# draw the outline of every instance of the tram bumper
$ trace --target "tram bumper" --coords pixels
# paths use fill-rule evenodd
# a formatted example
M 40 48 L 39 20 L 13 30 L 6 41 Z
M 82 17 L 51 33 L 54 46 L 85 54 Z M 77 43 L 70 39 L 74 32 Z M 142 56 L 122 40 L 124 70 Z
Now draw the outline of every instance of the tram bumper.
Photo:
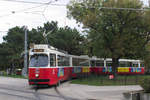
M 48 79 L 29 79 L 29 84 L 32 85 L 45 84 L 49 84 L 50 80 Z

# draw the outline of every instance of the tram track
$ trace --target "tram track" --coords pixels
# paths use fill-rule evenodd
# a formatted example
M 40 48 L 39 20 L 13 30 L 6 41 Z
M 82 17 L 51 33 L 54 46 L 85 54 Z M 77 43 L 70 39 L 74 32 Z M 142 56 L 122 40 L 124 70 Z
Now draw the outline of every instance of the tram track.
M 33 92 L 32 91 L 25 91 L 26 90 L 14 89 L 14 88 L 10 88 L 8 85 L 7 87 L 2 87 L 0 86 L 0 89 L 3 89 L 3 90 L 17 91 L 17 92 L 22 92 L 22 93 L 30 93 L 30 94 L 34 94 L 35 93 L 35 91 L 37 92 L 38 91 L 38 89 L 35 90 L 35 88 Z M 46 94 L 46 93 L 38 93 L 39 95 L 44 95 L 44 96 L 60 97 L 56 95 Z M 0 84 L 1 85 L 1 84 Z
M 54 90 L 58 96 L 55 96 L 64 100 L 80 100 L 78 99 L 73 98 L 69 97 L 68 97 L 62 94 L 61 91 L 60 92 L 57 86 L 53 87 L 54 89 Z M 50 95 L 45 95 L 44 93 L 44 95 L 40 93 L 38 93 L 39 88 L 37 87 L 35 87 L 34 94 L 34 95 L 36 98 L 36 100 L 43 100 L 40 98 L 40 94 L 42 97 L 42 95 L 44 96 L 48 96 Z
M 64 100 L 79 100 L 74 98 L 68 97 L 64 95 L 59 91 L 58 87 L 54 87 L 54 89 L 58 96 L 56 96 Z M 39 88 L 35 89 L 35 94 L 34 95 L 36 96 L 37 100 L 41 100 L 39 95 L 41 94 L 38 93 L 38 89 Z
M 78 99 L 72 98 L 67 96 L 62 93 L 63 92 L 59 90 L 59 87 L 51 87 L 51 89 L 52 89 L 56 92 L 53 94 L 39 92 L 41 91 L 39 90 L 43 88 L 37 87 L 33 87 L 26 90 L 24 87 L 19 87 L 21 88 L 9 85 L 1 84 L 0 85 L 0 94 L 11 96 L 19 98 L 23 98 L 29 100 L 43 100 L 42 96 L 50 97 L 59 98 L 62 100 L 80 100 Z M 30 95 L 33 94 L 33 97 L 29 97 L 27 96 L 29 93 Z M 26 95 L 21 95 L 24 94 Z M 6 92 L 7 91 L 9 92 Z
M 37 100 L 41 100 L 40 96 L 38 92 L 38 87 L 36 85 L 35 90 L 35 92 L 33 93 L 36 99 Z
M 42 93 L 38 92 L 40 88 L 38 88 L 38 87 L 31 89 L 33 90 L 34 89 L 34 91 L 24 90 L 23 89 L 23 88 L 18 89 L 17 87 L 13 87 L 4 85 L 5 84 L 0 84 L 0 94 L 14 97 L 20 98 L 24 98 L 26 100 L 44 100 L 40 97 L 44 96 L 51 97 L 59 98 L 63 98 L 57 94 L 53 94 L 52 96 L 52 94 Z M 33 97 L 28 97 L 27 95 L 29 94 L 33 94 Z M 17 93 L 18 93 L 18 92 L 22 94 L 23 93 L 24 94 L 25 92 L 26 95 L 15 94 Z
M 56 92 L 62 99 L 67 100 L 79 100 L 77 99 L 71 98 L 64 95 L 59 91 L 57 87 L 55 87 L 55 90 Z

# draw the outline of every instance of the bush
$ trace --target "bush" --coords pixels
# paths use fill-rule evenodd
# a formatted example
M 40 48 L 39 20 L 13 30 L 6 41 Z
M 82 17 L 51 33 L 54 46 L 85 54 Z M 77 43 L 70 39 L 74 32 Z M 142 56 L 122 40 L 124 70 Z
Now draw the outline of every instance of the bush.
M 150 78 L 147 77 L 147 78 L 142 79 L 140 83 L 141 87 L 145 90 L 143 91 L 150 93 Z

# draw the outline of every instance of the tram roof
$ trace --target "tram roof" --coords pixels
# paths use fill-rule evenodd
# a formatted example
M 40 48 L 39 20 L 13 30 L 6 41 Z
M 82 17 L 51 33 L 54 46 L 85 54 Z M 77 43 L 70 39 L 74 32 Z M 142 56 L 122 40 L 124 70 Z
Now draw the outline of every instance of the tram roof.
M 141 60 L 128 59 L 119 59 L 119 62 L 125 62 L 123 61 L 128 62 L 141 62 Z M 89 59 L 92 60 L 101 60 L 112 61 L 112 58 L 99 58 L 93 57 Z
M 31 48 L 30 46 L 31 53 L 33 49 L 43 49 L 44 51 L 44 52 L 48 52 L 56 54 L 60 54 L 64 55 L 69 54 L 67 52 L 62 50 L 57 50 L 59 49 L 55 48 L 52 46 L 45 44 L 34 44 L 34 46 L 33 44 Z M 42 52 L 38 52 L 41 53 L 42 53 Z
M 31 48 L 30 46 L 31 50 L 31 53 L 33 49 L 44 49 L 44 52 L 48 52 L 56 54 L 58 54 L 71 57 L 76 58 L 78 58 L 89 59 L 88 55 L 80 55 L 82 56 L 72 55 L 68 54 L 66 51 L 60 50 L 56 48 L 55 48 L 52 46 L 50 46 L 46 44 L 33 44 Z M 38 52 L 41 53 L 43 52 Z
M 58 54 L 71 57 L 76 58 L 80 58 L 94 60 L 101 60 L 112 61 L 112 58 L 98 58 L 95 56 L 91 57 L 91 58 L 87 55 L 80 55 L 82 56 L 72 55 L 68 54 L 66 51 L 60 50 L 54 47 L 47 44 L 32 44 L 32 46 L 30 46 L 30 51 L 32 52 L 33 49 L 44 49 L 44 52 L 50 52 L 51 53 Z M 119 63 L 120 61 L 123 62 L 123 61 L 130 62 L 141 62 L 141 60 L 126 59 L 119 59 Z
M 70 57 L 75 58 L 79 58 L 83 59 L 81 58 L 86 59 L 91 59 L 87 56 L 89 55 L 79 55 L 81 56 L 73 55 L 69 55 Z

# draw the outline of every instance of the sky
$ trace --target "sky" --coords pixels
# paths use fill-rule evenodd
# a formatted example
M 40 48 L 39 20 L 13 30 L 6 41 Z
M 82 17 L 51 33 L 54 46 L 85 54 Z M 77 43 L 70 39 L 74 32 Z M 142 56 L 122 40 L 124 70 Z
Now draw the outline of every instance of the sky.
M 71 20 L 66 17 L 67 15 L 67 11 L 66 6 L 58 6 L 59 5 L 64 5 L 68 4 L 70 0 L 35 0 L 0 0 L 0 43 L 4 42 L 3 41 L 3 35 L 4 37 L 7 33 L 8 29 L 9 29 L 16 26 L 24 26 L 24 25 L 28 27 L 28 29 L 30 29 L 35 28 L 39 26 L 43 26 L 43 22 L 44 23 L 48 21 L 58 21 L 58 25 L 61 27 L 66 26 L 66 25 L 72 28 L 76 27 L 77 28 L 80 30 L 81 28 L 78 27 L 75 20 L 71 19 Z M 43 3 L 50 3 L 50 5 L 34 4 L 36 3 L 26 3 L 14 2 L 16 1 L 36 2 Z M 149 1 L 147 0 L 142 0 L 146 3 L 145 4 Z M 57 6 L 56 5 L 51 5 L 52 4 L 57 4 Z M 12 2 L 10 1 L 14 1 Z
M 39 26 L 43 26 L 43 22 L 44 23 L 48 21 L 58 21 L 58 25 L 61 27 L 67 26 L 65 25 L 72 27 L 70 28 L 78 27 L 75 20 L 71 20 L 66 17 L 67 15 L 67 10 L 65 5 L 69 3 L 69 0 L 56 0 L 58 1 L 52 0 L 17 0 L 18 1 L 27 1 L 32 2 L 47 3 L 51 1 L 53 1 L 49 4 L 57 4 L 57 7 L 56 5 L 46 5 L 38 4 L 26 3 L 14 2 L 10 2 L 10 0 L 0 0 L 0 43 L 4 42 L 3 41 L 2 37 L 6 35 L 8 30 L 9 29 L 16 26 L 24 26 L 24 25 L 28 27 L 28 29 L 35 28 L 36 28 Z M 59 5 L 64 5 L 62 6 L 58 6 Z M 16 0 L 12 0 L 12 1 L 16 1 Z M 41 7 L 36 7 L 39 6 Z

